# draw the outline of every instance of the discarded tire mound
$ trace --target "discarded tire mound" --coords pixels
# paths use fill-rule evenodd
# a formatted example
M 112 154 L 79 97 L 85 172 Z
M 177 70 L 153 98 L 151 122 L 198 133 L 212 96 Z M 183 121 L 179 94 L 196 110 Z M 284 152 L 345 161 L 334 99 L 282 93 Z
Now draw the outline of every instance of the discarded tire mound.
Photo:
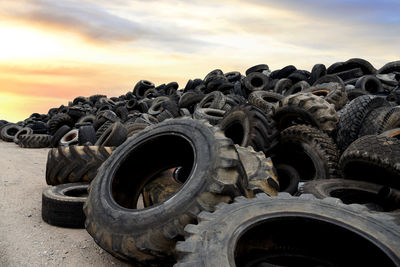
M 302 266 L 400 266 L 400 61 L 391 62 L 377 69 L 364 59 L 354 58 L 328 66 L 316 63 L 310 72 L 291 65 L 271 72 L 267 64 L 254 65 L 243 74 L 236 71 L 225 73 L 219 69 L 213 70 L 202 79 L 189 80 L 182 89 L 176 82 L 158 85 L 146 80 L 138 81 L 132 90 L 118 97 L 99 95 L 75 98 L 65 106 L 50 109 L 47 114 L 35 113 L 25 120 L 17 123 L 0 121 L 0 138 L 6 142 L 14 142 L 24 148 L 49 148 L 45 180 L 49 187 L 42 192 L 42 219 L 51 225 L 86 229 L 100 247 L 117 258 L 139 266 Z

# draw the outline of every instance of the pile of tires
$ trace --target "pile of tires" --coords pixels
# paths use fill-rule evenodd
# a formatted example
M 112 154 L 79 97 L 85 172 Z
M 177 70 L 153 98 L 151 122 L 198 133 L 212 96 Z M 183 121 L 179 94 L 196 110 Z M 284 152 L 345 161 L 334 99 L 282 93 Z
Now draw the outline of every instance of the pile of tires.
M 49 110 L 47 115 L 34 114 L 23 123 L 11 124 L 3 122 L 4 140 L 11 140 L 23 147 L 50 147 L 46 169 L 46 183 L 52 186 L 43 192 L 42 218 L 48 223 L 60 226 L 85 228 L 99 246 L 117 258 L 140 265 L 183 266 L 366 265 L 400 266 L 400 61 L 390 62 L 378 70 L 365 60 L 355 58 L 342 62 L 337 62 L 327 68 L 322 64 L 316 64 L 311 71 L 299 70 L 292 65 L 271 72 L 265 63 L 248 68 L 245 76 L 238 72 L 224 73 L 218 69 L 211 72 L 203 79 L 189 80 L 184 89 L 174 82 L 157 86 L 146 80 L 139 81 L 132 91 L 119 97 L 108 98 L 104 96 L 78 97 L 67 106 Z

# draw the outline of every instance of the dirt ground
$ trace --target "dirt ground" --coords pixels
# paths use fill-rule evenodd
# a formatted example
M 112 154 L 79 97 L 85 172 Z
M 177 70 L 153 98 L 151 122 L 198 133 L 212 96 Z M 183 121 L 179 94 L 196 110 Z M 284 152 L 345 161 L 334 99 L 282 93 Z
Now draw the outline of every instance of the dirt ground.
M 85 229 L 70 229 L 52 226 L 41 220 L 41 199 L 42 191 L 49 186 L 45 183 L 45 171 L 48 149 L 23 149 L 12 143 L 7 143 L 0 140 L 0 266 L 129 266 L 110 255 L 99 247 Z

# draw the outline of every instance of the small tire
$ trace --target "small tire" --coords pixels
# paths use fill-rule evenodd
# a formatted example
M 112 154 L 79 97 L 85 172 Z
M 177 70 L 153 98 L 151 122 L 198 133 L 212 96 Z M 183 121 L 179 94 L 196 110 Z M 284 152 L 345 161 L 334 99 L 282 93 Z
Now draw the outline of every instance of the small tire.
M 84 228 L 85 215 L 83 211 L 83 205 L 87 198 L 88 183 L 72 183 L 49 187 L 45 189 L 42 194 L 42 220 L 51 225 L 70 228 Z
M 79 130 L 77 129 L 73 129 L 71 130 L 63 136 L 59 142 L 60 145 L 63 146 L 70 146 L 79 144 L 79 138 L 78 140 Z
M 117 147 L 123 143 L 126 139 L 128 134 L 128 132 L 124 125 L 119 122 L 115 122 L 112 126 L 108 127 L 108 128 L 99 138 L 94 145 L 98 146 Z

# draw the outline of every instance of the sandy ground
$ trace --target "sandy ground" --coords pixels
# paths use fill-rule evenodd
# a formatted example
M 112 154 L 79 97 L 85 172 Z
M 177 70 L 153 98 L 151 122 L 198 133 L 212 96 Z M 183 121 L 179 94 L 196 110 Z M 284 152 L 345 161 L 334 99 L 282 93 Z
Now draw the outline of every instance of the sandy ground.
M 99 247 L 85 229 L 70 229 L 52 226 L 45 223 L 41 218 L 41 199 L 42 191 L 48 186 L 45 181 L 45 171 L 48 149 L 23 149 L 12 143 L 7 143 L 0 140 L 0 266 L 129 266 L 113 257 Z

